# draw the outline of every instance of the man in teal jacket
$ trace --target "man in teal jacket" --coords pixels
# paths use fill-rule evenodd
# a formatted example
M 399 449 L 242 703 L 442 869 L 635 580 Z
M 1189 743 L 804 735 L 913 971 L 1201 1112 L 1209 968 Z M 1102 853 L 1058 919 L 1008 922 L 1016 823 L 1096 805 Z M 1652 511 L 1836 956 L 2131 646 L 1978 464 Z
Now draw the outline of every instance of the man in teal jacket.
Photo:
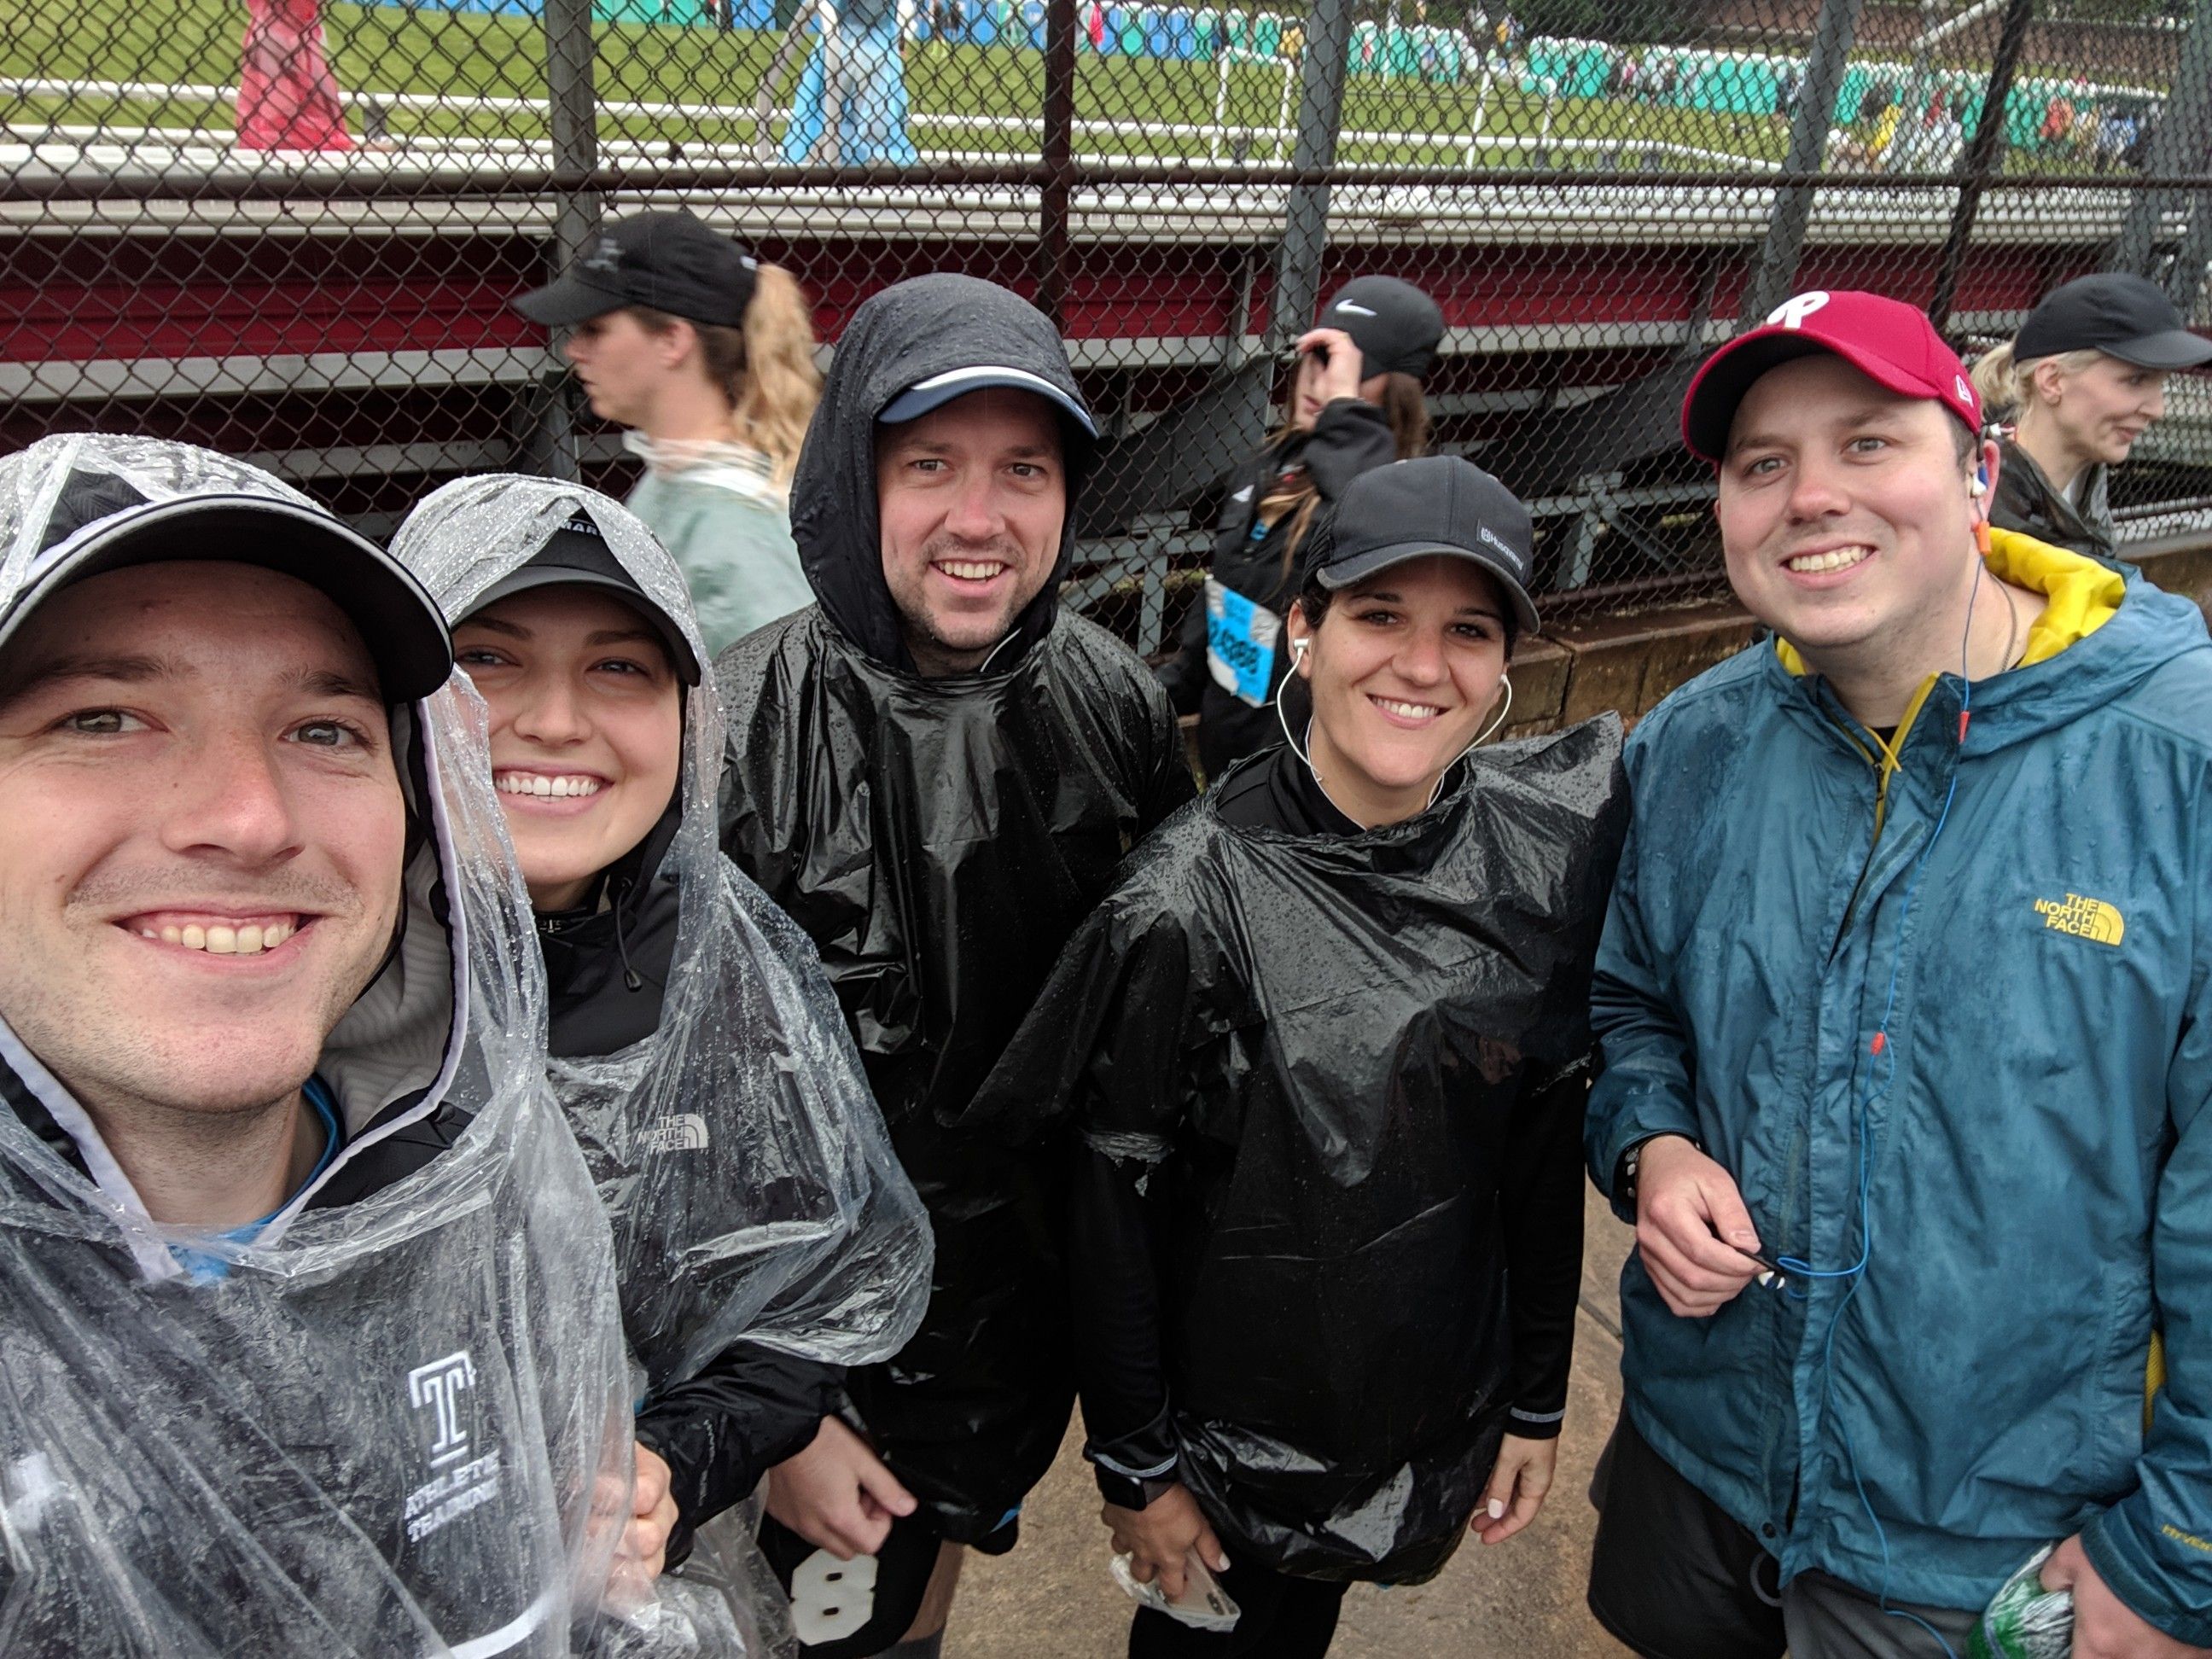
M 1642 722 L 1627 748 L 1635 811 L 1593 991 L 1604 1067 L 1589 1101 L 1586 1147 L 1595 1179 L 1638 1236 L 1622 1280 L 1626 1412 L 1601 1470 L 1590 1606 L 1630 1645 L 1662 1659 L 1964 1654 L 1976 1611 L 2044 1546 L 2043 1583 L 2073 1591 L 2075 1659 L 2171 1659 L 2212 1644 L 2212 646 L 2196 606 L 2100 564 L 1985 525 L 1998 459 L 1960 363 L 1918 311 L 1869 294 L 1802 294 L 1706 362 L 1684 404 L 1686 441 L 1718 468 L 1718 520 L 1735 592 L 1776 635 L 1677 691 Z

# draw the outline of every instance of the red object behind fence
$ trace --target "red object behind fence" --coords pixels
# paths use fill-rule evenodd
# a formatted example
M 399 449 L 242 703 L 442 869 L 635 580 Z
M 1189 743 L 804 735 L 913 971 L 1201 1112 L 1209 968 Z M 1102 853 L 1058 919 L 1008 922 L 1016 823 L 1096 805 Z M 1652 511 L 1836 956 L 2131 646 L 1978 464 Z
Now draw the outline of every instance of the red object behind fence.
M 349 150 L 355 143 L 346 127 L 340 89 L 328 63 L 318 0 L 247 0 L 248 21 L 244 41 L 237 109 L 238 143 L 245 149 Z

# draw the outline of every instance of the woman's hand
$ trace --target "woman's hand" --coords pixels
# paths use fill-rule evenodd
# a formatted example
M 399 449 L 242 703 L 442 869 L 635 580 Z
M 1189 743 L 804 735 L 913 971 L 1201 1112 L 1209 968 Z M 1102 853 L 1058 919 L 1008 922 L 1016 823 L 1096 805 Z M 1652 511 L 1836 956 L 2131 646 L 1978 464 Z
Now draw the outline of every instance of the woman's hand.
M 1363 354 L 1349 335 L 1340 329 L 1318 328 L 1308 331 L 1297 341 L 1297 351 L 1313 359 L 1316 377 L 1311 388 L 1323 408 L 1339 398 L 1358 399 L 1364 375 Z
M 1486 1546 L 1501 1543 L 1524 1528 L 1538 1512 L 1554 1480 L 1559 1439 L 1526 1439 L 1508 1434 L 1504 1438 L 1470 1528 Z
M 806 1449 L 769 1473 L 767 1512 L 791 1530 L 842 1560 L 880 1550 L 894 1518 L 913 1514 L 917 1502 L 861 1437 L 836 1416 L 825 1416 L 815 1438 Z
M 1101 1519 L 1109 1530 L 1115 1551 L 1131 1556 L 1130 1574 L 1139 1584 L 1157 1581 L 1170 1601 L 1182 1597 L 1187 1583 L 1186 1558 L 1194 1547 L 1208 1567 L 1219 1573 L 1230 1564 L 1218 1540 L 1188 1488 L 1177 1484 L 1141 1510 L 1128 1510 L 1109 1503 L 1103 1507 Z

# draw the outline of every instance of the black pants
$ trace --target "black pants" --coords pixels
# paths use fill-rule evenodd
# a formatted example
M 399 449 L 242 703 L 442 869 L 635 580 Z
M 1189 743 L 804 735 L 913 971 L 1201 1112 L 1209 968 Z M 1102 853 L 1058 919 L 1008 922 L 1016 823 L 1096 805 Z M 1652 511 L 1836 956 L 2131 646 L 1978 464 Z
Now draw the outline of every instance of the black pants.
M 1868 1591 L 1814 1570 L 1801 1573 L 1785 1588 L 1779 1584 L 1779 1563 L 1761 1541 L 1665 1462 L 1640 1436 L 1624 1413 L 1599 1464 L 1590 1493 L 1601 1514 L 1592 1557 L 1587 1604 L 1601 1626 L 1647 1659 L 1782 1659 L 1786 1649 L 1790 1659 L 1956 1659 L 1966 1653 L 1975 1613 L 1892 1601 L 1887 1607 Z
M 1217 1579 L 1241 1611 L 1234 1630 L 1218 1633 L 1196 1630 L 1152 1608 L 1139 1608 L 1132 1623 L 1127 1649 L 1128 1659 L 1322 1659 L 1331 1644 L 1348 1584 L 1294 1577 L 1267 1568 L 1234 1564 Z

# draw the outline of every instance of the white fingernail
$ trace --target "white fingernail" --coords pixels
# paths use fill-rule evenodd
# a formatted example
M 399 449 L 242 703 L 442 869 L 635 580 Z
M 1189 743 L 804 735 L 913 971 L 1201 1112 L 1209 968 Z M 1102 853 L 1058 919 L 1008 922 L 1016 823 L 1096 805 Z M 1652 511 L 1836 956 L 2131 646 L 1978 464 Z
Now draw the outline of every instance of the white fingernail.
M 1504 1501 L 1492 1498 L 1487 1504 L 1487 1512 L 1492 1519 L 1501 1519 L 1505 1516 L 1507 1506 Z

